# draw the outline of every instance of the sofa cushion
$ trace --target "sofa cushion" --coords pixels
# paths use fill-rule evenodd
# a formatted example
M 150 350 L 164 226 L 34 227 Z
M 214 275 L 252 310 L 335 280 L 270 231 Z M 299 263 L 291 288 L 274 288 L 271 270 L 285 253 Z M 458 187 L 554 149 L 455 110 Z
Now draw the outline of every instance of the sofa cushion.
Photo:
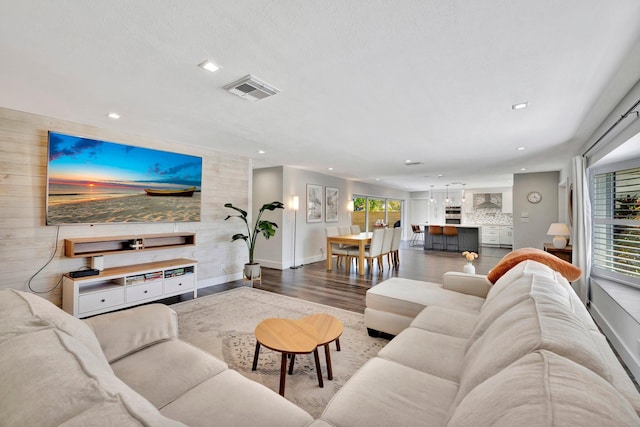
M 590 333 L 581 321 L 555 300 L 539 295 L 532 296 L 513 307 L 495 320 L 486 330 L 484 334 L 471 344 L 465 356 L 465 364 L 460 380 L 460 389 L 457 401 L 461 400 L 469 391 L 485 380 L 527 354 L 540 349 L 546 349 L 568 358 L 584 366 L 609 381 L 610 377 L 609 369 Z
M 567 359 L 550 352 L 542 350 L 529 354 L 485 381 L 470 391 L 457 407 L 452 408 L 452 414 L 447 425 L 451 427 L 474 426 L 586 426 L 638 426 L 640 421 L 628 402 L 609 384 L 600 377 L 587 369 Z
M 627 399 L 640 417 L 640 395 L 636 387 L 625 370 L 621 365 L 615 354 L 613 352 L 605 336 L 598 331 L 591 331 L 589 331 L 595 343 L 600 349 L 606 364 L 610 367 L 611 376 L 610 383 L 617 390 Z
M 448 410 L 455 396 L 458 387 L 456 383 L 402 365 L 396 362 L 376 357 L 367 361 L 333 397 L 320 418 L 334 426 L 366 427 L 377 426 L 412 426 L 416 425 L 433 426 L 445 425 Z
M 438 306 L 429 306 L 417 315 L 409 326 L 455 337 L 468 338 L 474 330 L 479 315 Z
M 535 248 L 521 248 L 513 251 L 504 256 L 494 268 L 488 273 L 487 278 L 491 283 L 495 283 L 499 279 L 509 270 L 524 260 L 533 260 L 546 265 L 563 275 L 567 280 L 572 281 L 577 280 L 581 275 L 581 270 L 577 267 L 543 250 Z
M 98 358 L 106 362 L 101 346 L 92 330 L 81 320 L 70 315 L 43 298 L 32 294 L 11 289 L 0 290 L 0 312 L 4 318 L 0 325 L 0 342 L 13 336 L 46 328 L 56 328 L 74 337 L 80 341 Z
M 121 311 L 107 313 L 84 321 L 90 326 L 94 332 L 108 361 L 112 363 L 117 360 L 152 344 L 166 340 L 177 338 L 177 315 L 172 309 L 162 304 L 152 304 Z
M 273 427 L 306 426 L 312 422 L 312 417 L 303 410 L 276 393 L 262 385 L 246 378 L 234 370 L 226 370 L 195 387 L 165 407 L 160 410 L 165 416 L 183 422 L 191 427 L 204 426 L 228 427 L 243 426 L 250 426 Z
M 227 369 L 227 364 L 197 348 L 185 342 L 176 340 L 169 340 L 145 348 L 113 363 L 112 367 L 116 375 L 129 386 L 148 400 L 157 408 L 161 408 L 170 403 L 183 394 L 201 383 Z
M 593 331 L 601 331 L 595 323 L 592 317 L 588 311 L 584 303 L 580 299 L 571 285 L 564 277 L 557 273 L 556 280 L 566 288 L 571 290 L 570 295 L 571 310 L 585 325 L 589 329 Z
M 366 308 L 389 312 L 413 318 L 427 306 L 437 305 L 471 313 L 478 313 L 485 299 L 475 296 L 467 295 L 443 289 L 441 284 L 398 278 L 391 278 L 369 289 L 366 294 Z
M 495 283 L 487 294 L 485 303 L 496 297 L 497 295 L 510 286 L 511 283 L 526 275 L 539 275 L 548 277 L 553 280 L 556 276 L 556 275 L 552 269 L 545 265 L 535 261 L 525 260 L 515 266 L 508 271 L 498 280 Z
M 129 388 L 114 375 L 106 362 L 97 357 L 82 343 L 74 337 L 56 329 L 49 328 L 18 335 L 0 344 L 0 359 L 2 363 L 0 370 L 0 411 L 3 415 L 2 423 L 8 425 L 58 426 L 67 422 L 71 425 L 98 425 L 112 422 L 91 417 L 95 415 L 108 414 L 122 426 L 144 425 L 173 426 L 183 425 L 164 417 L 148 402 Z
M 527 299 L 531 296 L 543 295 L 548 298 L 556 301 L 560 304 L 567 310 L 572 310 L 573 305 L 571 300 L 571 296 L 574 292 L 570 287 L 548 276 L 535 274 L 536 275 L 523 275 L 514 281 L 502 290 L 494 297 L 484 303 L 470 338 L 467 348 L 484 333 L 487 328 L 500 316 L 519 303 Z
M 464 360 L 464 352 L 467 339 L 454 337 L 411 327 L 404 330 L 383 348 L 379 351 L 378 356 L 438 377 L 457 382 L 461 373 Z

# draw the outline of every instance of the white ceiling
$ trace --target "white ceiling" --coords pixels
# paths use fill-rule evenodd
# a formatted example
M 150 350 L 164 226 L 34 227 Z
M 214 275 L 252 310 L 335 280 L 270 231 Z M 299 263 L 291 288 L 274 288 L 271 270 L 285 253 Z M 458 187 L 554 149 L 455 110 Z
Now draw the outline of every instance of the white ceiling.
M 115 0 L 23 0 L 3 3 L 0 13 L 0 106 L 191 145 L 201 145 L 254 158 L 258 165 L 287 165 L 410 191 L 440 188 L 453 182 L 464 182 L 468 188 L 511 186 L 513 173 L 559 170 L 640 77 L 640 0 L 606 0 L 326 0 L 320 1 L 268 0 Z M 277 95 L 254 103 L 238 98 L 221 87 L 250 73 L 282 90 Z M 214 75 L 196 66 L 207 58 L 223 67 Z M 513 111 L 511 104 L 529 102 L 528 109 Z M 123 116 L 116 122 L 105 115 L 114 110 Z M 405 160 L 424 163 L 417 166 L 404 166 Z

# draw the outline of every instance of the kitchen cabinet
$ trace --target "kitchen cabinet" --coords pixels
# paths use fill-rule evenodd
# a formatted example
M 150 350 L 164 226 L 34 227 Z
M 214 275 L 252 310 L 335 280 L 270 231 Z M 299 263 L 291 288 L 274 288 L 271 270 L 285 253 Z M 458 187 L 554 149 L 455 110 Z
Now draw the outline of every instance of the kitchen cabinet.
M 512 247 L 513 245 L 513 227 L 511 226 L 500 226 L 499 231 L 499 243 L 500 247 Z
M 482 236 L 481 238 L 482 246 L 500 246 L 500 226 L 482 226 Z
M 449 190 L 448 193 L 449 197 L 449 201 L 448 206 L 461 206 L 462 202 L 462 191 L 460 190 Z M 445 193 L 445 198 L 446 196 L 446 191 Z

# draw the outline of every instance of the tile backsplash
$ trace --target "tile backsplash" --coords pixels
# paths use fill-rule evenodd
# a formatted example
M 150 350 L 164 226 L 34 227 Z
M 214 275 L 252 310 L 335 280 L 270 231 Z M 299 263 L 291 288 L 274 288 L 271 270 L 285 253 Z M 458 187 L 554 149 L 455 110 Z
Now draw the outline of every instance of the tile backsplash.
M 480 225 L 484 224 L 495 225 L 513 225 L 513 215 L 510 213 L 503 213 L 501 209 L 477 209 L 474 211 L 465 213 L 464 216 L 463 223 L 470 224 L 476 224 Z

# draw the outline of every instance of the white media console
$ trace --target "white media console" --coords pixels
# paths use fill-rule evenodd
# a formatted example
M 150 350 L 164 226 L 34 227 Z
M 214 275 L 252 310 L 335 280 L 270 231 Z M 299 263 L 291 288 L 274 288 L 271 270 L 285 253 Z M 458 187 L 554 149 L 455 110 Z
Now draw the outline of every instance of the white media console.
M 69 274 L 63 275 L 63 289 L 62 308 L 74 316 L 82 318 L 186 293 L 193 292 L 193 297 L 197 298 L 197 260 L 180 258 L 133 265 L 108 268 L 103 270 L 97 275 L 73 278 Z M 132 236 L 118 236 L 103 238 L 85 238 L 65 240 L 65 255 L 69 257 L 91 257 L 133 251 L 143 251 L 195 245 L 195 235 L 191 233 L 168 233 L 152 235 Z
M 165 261 L 154 262 L 123 267 L 108 268 L 102 271 L 99 275 L 76 278 L 72 278 L 67 275 L 63 276 L 63 309 L 74 316 L 82 318 L 173 296 L 191 292 L 197 297 L 196 273 L 198 261 L 186 259 L 174 259 Z

